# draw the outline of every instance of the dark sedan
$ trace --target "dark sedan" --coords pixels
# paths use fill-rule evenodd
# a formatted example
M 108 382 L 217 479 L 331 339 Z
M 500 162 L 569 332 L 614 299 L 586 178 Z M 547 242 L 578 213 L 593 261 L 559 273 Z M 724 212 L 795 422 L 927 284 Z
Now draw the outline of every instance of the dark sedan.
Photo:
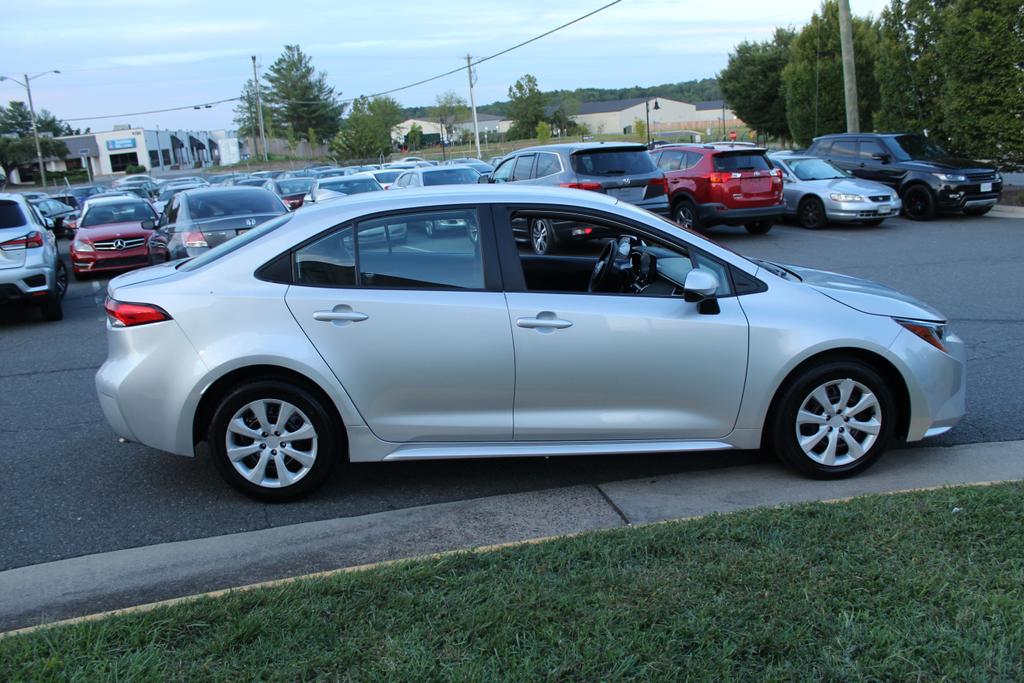
M 280 179 L 267 180 L 263 186 L 264 188 L 273 192 L 279 196 L 292 211 L 302 206 L 306 195 L 314 185 L 314 180 L 311 178 L 278 178 Z
M 227 241 L 276 216 L 286 213 L 288 209 L 279 197 L 265 189 L 235 186 L 202 188 L 182 192 L 173 197 L 161 216 L 158 229 L 149 240 L 150 261 L 154 263 L 194 256 Z
M 55 199 L 47 198 L 39 200 L 34 200 L 30 203 L 38 210 L 43 217 L 49 221 L 55 234 L 59 236 L 65 236 L 77 225 L 78 212 L 75 208 Z

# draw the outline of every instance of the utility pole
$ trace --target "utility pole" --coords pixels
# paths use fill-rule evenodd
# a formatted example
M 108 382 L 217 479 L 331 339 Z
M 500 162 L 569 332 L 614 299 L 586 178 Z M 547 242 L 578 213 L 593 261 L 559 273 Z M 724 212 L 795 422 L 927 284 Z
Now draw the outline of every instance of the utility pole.
M 470 97 L 473 121 L 474 137 L 477 156 L 478 159 L 482 158 L 477 112 L 475 102 L 474 86 L 475 82 L 471 62 L 471 55 L 467 53 L 466 58 Z
M 37 155 L 37 160 L 42 182 L 42 186 L 45 190 L 46 184 L 46 180 L 45 167 L 42 156 L 33 101 L 31 92 L 30 81 L 28 74 L 24 74 L 26 88 L 30 110 L 32 127 Z
M 850 133 L 860 133 L 858 100 L 855 67 L 855 61 L 852 20 L 849 0 L 839 0 L 839 18 L 845 101 L 847 128 Z
M 264 121 L 261 100 L 261 92 L 259 79 L 257 71 L 256 57 L 254 54 L 251 58 L 253 68 L 256 97 L 257 114 L 262 148 L 263 161 L 268 161 L 267 144 L 264 125 Z

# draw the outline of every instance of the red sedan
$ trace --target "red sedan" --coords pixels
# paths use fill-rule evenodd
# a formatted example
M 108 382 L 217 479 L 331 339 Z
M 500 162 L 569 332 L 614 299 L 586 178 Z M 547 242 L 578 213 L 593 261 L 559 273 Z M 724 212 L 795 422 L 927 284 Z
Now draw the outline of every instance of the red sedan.
M 102 272 L 123 271 L 149 265 L 147 242 L 156 224 L 157 215 L 151 204 L 145 200 L 122 197 L 112 197 L 91 200 L 87 203 L 70 247 L 73 274 L 77 280 L 91 273 Z

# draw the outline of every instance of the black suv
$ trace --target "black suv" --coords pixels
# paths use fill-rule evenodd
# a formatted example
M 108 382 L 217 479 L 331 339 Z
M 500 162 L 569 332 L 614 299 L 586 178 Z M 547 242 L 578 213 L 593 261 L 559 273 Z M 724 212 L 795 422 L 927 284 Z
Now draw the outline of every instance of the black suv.
M 973 161 L 955 157 L 923 136 L 915 134 L 858 134 L 848 133 L 816 137 L 806 153 L 825 159 L 855 176 L 885 184 L 897 190 L 902 199 L 904 213 L 913 220 L 930 220 L 939 212 L 962 212 L 969 215 L 984 215 L 998 202 L 1002 188 L 1002 177 L 996 170 Z

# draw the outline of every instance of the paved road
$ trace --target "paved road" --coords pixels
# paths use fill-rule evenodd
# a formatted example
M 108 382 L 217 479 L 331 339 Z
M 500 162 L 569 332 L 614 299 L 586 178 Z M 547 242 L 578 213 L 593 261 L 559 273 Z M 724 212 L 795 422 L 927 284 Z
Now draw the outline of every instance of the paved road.
M 33 311 L 0 308 L 0 431 L 4 442 L 0 495 L 0 570 L 93 553 L 317 520 L 351 516 L 492 495 L 711 469 L 770 460 L 758 452 L 505 461 L 412 463 L 353 466 L 340 470 L 320 493 L 309 500 L 289 505 L 261 505 L 237 494 L 223 484 L 206 458 L 189 459 L 161 454 L 139 445 L 117 445 L 97 406 L 92 381 L 105 353 L 101 282 L 73 283 L 66 301 L 66 318 L 62 323 L 42 324 Z M 966 424 L 930 443 L 938 445 L 1020 439 L 1024 397 L 1016 383 L 1024 366 L 1024 320 L 1019 297 L 1024 288 L 1024 219 L 990 216 L 978 219 L 952 218 L 925 224 L 894 220 L 878 228 L 835 228 L 813 234 L 791 226 L 777 226 L 766 236 L 749 236 L 740 229 L 716 229 L 712 235 L 740 252 L 865 276 L 924 298 L 946 312 L 970 345 L 969 416 Z

